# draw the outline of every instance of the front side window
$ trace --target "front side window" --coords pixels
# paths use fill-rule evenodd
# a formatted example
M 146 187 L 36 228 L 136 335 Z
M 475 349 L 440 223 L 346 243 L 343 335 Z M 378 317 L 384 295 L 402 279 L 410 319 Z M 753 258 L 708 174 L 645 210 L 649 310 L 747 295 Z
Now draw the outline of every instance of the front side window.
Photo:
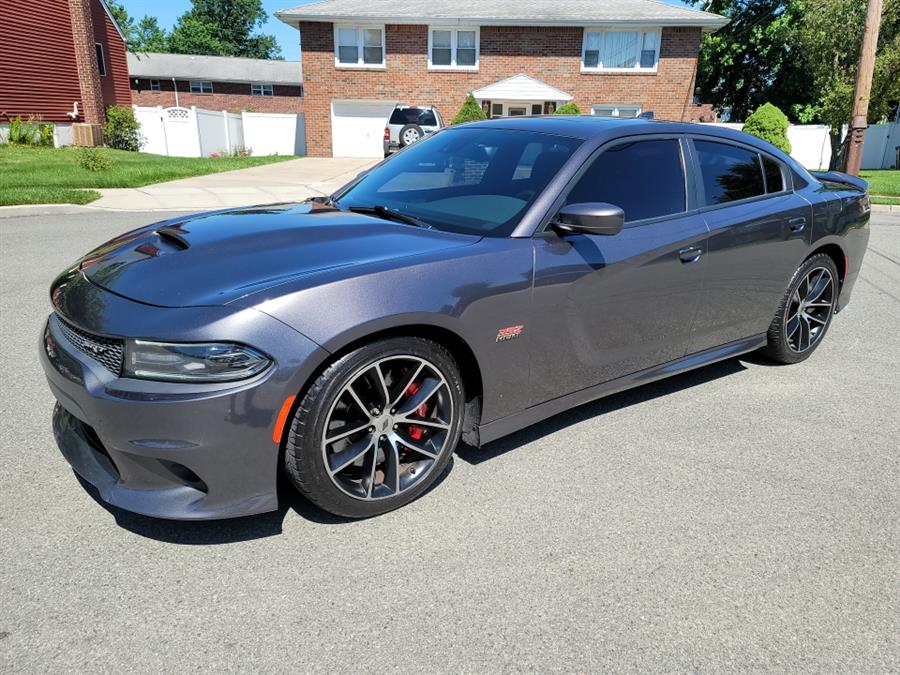
M 274 90 L 272 84 L 251 84 L 251 96 L 268 96 L 270 97 L 274 95 Z
M 382 206 L 416 217 L 441 230 L 495 237 L 509 236 L 526 211 L 568 160 L 582 141 L 577 139 L 521 130 L 456 128 L 445 131 L 410 146 L 391 160 L 375 168 L 337 197 L 339 208 Z
M 654 71 L 657 66 L 659 50 L 660 34 L 659 29 L 631 31 L 586 29 L 584 33 L 583 46 L 582 71 L 599 71 L 603 70 L 622 71 L 643 70 Z
M 196 81 L 192 80 L 190 83 L 190 93 L 200 93 L 209 94 L 213 93 L 213 86 L 211 81 Z
M 651 139 L 617 144 L 601 153 L 582 176 L 567 197 L 566 204 L 594 202 L 605 202 L 622 208 L 627 222 L 679 214 L 686 210 L 685 179 L 679 140 L 675 139 Z
M 95 45 L 96 52 L 96 56 L 98 64 L 99 76 L 106 76 L 107 72 L 105 62 L 103 45 L 97 42 Z
M 384 28 L 380 26 L 339 26 L 335 27 L 335 53 L 336 65 L 341 66 L 374 67 L 383 67 L 385 60 L 385 51 Z
M 479 32 L 477 28 L 429 28 L 429 68 L 457 68 L 476 69 L 478 64 L 479 42 Z
M 700 176 L 703 188 L 705 205 L 715 205 L 754 197 L 766 194 L 759 154 L 744 148 L 721 142 L 694 140 L 694 144 L 700 169 Z

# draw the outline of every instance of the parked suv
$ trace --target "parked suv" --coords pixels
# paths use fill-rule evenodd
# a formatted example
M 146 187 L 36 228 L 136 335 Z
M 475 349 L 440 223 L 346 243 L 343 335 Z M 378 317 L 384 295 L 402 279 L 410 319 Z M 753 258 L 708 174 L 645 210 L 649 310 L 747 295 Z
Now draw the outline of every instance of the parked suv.
M 384 130 L 384 153 L 386 157 L 392 152 L 411 144 L 436 131 L 444 126 L 439 113 L 433 106 L 419 107 L 415 106 L 397 105 L 393 111 Z

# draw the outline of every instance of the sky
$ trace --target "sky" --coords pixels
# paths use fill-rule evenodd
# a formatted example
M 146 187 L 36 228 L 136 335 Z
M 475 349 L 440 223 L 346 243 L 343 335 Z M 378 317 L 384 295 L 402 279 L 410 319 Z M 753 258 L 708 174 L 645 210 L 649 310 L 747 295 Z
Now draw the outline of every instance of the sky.
M 275 11 L 304 4 L 312 0 L 263 0 L 263 4 L 269 16 L 268 21 L 261 32 L 274 35 L 278 41 L 285 59 L 295 61 L 300 60 L 300 54 L 299 35 L 297 29 L 291 27 L 278 20 L 273 16 Z M 137 21 L 146 14 L 156 16 L 161 26 L 169 30 L 175 23 L 178 17 L 189 9 L 191 5 L 190 0 L 121 0 L 129 14 Z M 680 0 L 663 0 L 672 4 L 682 5 L 687 3 Z

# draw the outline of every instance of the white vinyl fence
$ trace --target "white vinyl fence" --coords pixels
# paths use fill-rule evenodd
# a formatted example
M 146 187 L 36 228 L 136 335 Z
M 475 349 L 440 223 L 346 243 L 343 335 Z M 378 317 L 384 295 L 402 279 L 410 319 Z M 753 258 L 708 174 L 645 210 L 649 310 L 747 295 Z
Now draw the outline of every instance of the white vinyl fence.
M 306 153 L 304 114 L 236 113 L 181 107 L 166 108 L 134 106 L 135 116 L 141 126 L 143 152 L 172 156 L 197 157 L 246 151 L 258 156 L 275 154 L 286 155 L 302 155 Z
M 805 167 L 812 170 L 827 169 L 831 154 L 831 146 L 827 125 L 789 125 L 787 135 L 792 147 L 790 155 Z M 861 169 L 872 169 L 896 168 L 897 156 L 897 146 L 900 146 L 900 123 L 895 122 L 868 126 L 866 134 Z M 743 125 L 739 123 L 705 123 L 714 126 L 720 126 L 740 130 Z

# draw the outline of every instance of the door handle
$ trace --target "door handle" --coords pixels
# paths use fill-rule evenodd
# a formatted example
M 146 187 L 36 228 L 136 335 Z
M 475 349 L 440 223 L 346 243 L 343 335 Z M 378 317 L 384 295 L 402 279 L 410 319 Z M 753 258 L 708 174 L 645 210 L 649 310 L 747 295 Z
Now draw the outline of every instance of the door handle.
M 806 222 L 806 218 L 801 216 L 800 217 L 796 217 L 788 219 L 788 224 L 791 230 L 795 232 L 800 232 L 805 228 Z
M 703 250 L 699 247 L 695 246 L 690 246 L 679 251 L 679 256 L 682 263 L 688 264 L 697 262 L 703 254 Z

